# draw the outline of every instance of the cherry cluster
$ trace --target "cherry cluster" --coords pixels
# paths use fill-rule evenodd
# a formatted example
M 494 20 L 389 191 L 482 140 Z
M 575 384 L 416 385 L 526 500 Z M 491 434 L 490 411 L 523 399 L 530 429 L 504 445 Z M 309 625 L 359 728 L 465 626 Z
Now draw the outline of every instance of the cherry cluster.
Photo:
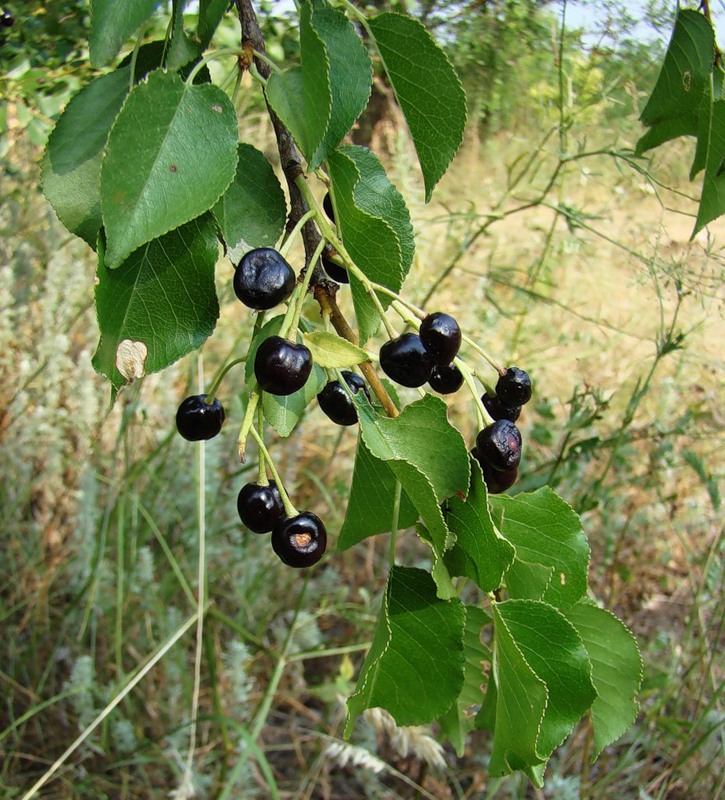
M 459 350 L 462 336 L 460 327 L 454 318 L 442 312 L 437 312 L 424 317 L 418 333 L 405 333 L 387 342 L 380 350 L 380 366 L 393 381 L 407 387 L 419 387 L 427 382 L 437 393 L 448 394 L 457 391 L 463 383 L 463 377 L 459 369 L 453 362 Z
M 418 333 L 405 333 L 387 342 L 380 350 L 380 366 L 392 380 L 404 386 L 419 387 L 427 382 L 436 392 L 443 394 L 453 393 L 462 386 L 464 378 L 454 360 L 459 350 L 462 338 L 461 330 L 456 320 L 448 314 L 436 312 L 423 317 Z M 481 466 L 488 490 L 492 493 L 499 493 L 510 487 L 516 480 L 521 456 L 522 437 L 515 423 L 520 414 L 522 406 L 531 398 L 532 390 L 529 375 L 517 367 L 510 367 L 499 377 L 494 393 L 486 392 L 480 400 L 493 422 L 478 433 L 472 453 Z
M 289 337 L 298 329 L 299 305 L 292 296 L 298 282 L 293 269 L 281 253 L 272 248 L 258 248 L 245 253 L 236 267 L 233 282 L 235 294 L 246 307 L 264 312 L 290 299 L 280 334 L 267 336 L 257 347 L 252 368 L 259 389 L 277 396 L 288 396 L 305 386 L 314 364 L 309 348 Z M 297 568 L 308 567 L 318 562 L 325 552 L 328 537 L 324 523 L 313 512 L 298 512 L 289 500 L 264 444 L 261 431 L 254 434 L 260 448 L 260 472 L 258 480 L 242 486 L 237 499 L 237 510 L 242 523 L 254 533 L 270 533 L 273 550 L 286 565 Z M 436 393 L 447 394 L 457 391 L 465 381 L 460 367 L 455 363 L 463 339 L 460 327 L 454 317 L 442 312 L 428 314 L 418 311 L 422 318 L 417 331 L 394 336 L 380 348 L 379 365 L 390 379 L 405 387 L 420 387 L 427 382 Z M 472 453 L 481 466 L 488 489 L 493 493 L 504 491 L 516 480 L 521 454 L 522 437 L 515 424 L 523 405 L 531 398 L 531 383 L 527 373 L 515 366 L 500 371 L 496 387 L 482 395 L 480 407 L 493 422 L 478 433 Z M 176 415 L 177 431 L 189 441 L 211 440 L 219 433 L 226 417 L 223 406 L 213 392 L 189 396 L 181 402 Z M 361 393 L 370 403 L 370 394 L 362 376 L 347 369 L 338 374 L 342 380 L 331 379 L 316 397 L 321 409 L 336 425 L 349 426 L 359 422 L 353 396 Z M 347 282 L 347 269 L 323 257 L 322 262 L 329 275 L 340 282 Z M 323 207 L 334 223 L 334 215 L 327 195 Z M 274 480 L 267 477 L 266 463 L 272 471 Z

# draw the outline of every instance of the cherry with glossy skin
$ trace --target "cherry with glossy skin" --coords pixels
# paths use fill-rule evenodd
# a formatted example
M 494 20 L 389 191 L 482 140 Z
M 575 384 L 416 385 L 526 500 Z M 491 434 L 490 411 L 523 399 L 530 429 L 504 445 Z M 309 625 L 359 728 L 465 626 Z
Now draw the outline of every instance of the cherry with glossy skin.
M 342 426 L 349 426 L 358 423 L 358 415 L 354 403 L 338 380 L 329 381 L 317 397 L 318 403 L 325 414 L 335 423 Z M 351 391 L 355 394 L 362 391 L 369 401 L 370 397 L 364 381 L 360 375 L 350 371 L 343 371 L 342 375 Z
M 224 409 L 218 398 L 214 398 L 210 404 L 206 402 L 207 394 L 189 396 L 183 400 L 176 413 L 176 423 L 177 429 L 181 436 L 190 441 L 208 440 L 216 436 L 220 431 L 225 419 Z
M 481 398 L 483 405 L 493 420 L 507 419 L 514 422 L 519 418 L 521 411 L 521 405 L 509 406 L 502 402 L 499 396 L 490 396 L 487 391 Z
M 420 337 L 434 364 L 445 365 L 450 364 L 459 351 L 461 340 L 461 330 L 455 319 L 449 315 L 441 312 L 436 312 L 425 317 L 421 323 L 419 333 Z
M 345 284 L 349 284 L 349 276 L 346 269 L 329 259 L 323 256 L 321 260 L 322 260 L 323 267 L 326 273 L 330 278 L 338 283 Z
M 380 366 L 393 381 L 407 387 L 419 387 L 428 381 L 433 364 L 430 355 L 417 334 L 411 333 L 405 333 L 385 343 L 380 349 Z
M 479 455 L 479 460 L 486 463 L 495 470 L 502 471 L 510 471 L 516 469 L 520 462 L 522 441 L 520 432 L 514 423 L 509 420 L 502 419 L 496 421 L 479 432 L 476 439 L 476 449 Z
M 287 261 L 274 248 L 257 248 L 246 253 L 240 261 L 235 271 L 233 283 L 235 293 L 241 302 L 253 309 L 262 310 L 270 309 L 278 305 L 290 296 L 294 288 L 296 280 L 294 271 Z
M 510 407 L 525 404 L 529 401 L 532 395 L 532 388 L 531 381 L 527 373 L 523 370 L 515 366 L 507 368 L 506 373 L 499 377 L 496 387 L 495 386 L 496 395 L 502 403 Z
M 496 494 L 501 493 L 512 486 L 518 478 L 518 469 L 503 471 L 495 470 L 480 457 L 476 447 L 470 451 L 481 467 L 484 480 L 489 494 Z
M 246 484 L 239 492 L 237 500 L 237 508 L 239 516 L 243 524 L 255 533 L 270 533 L 278 520 L 284 516 L 284 508 L 278 487 L 275 481 L 271 481 L 266 486 L 255 482 Z
M 4 11 L 0 18 L 0 25 L 7 28 L 12 27 L 15 21 L 14 17 L 10 11 Z
M 264 390 L 274 395 L 283 396 L 291 394 L 303 387 L 309 377 L 313 363 L 310 351 L 305 345 L 296 343 L 282 337 L 275 335 L 267 338 L 259 346 L 255 355 L 254 370 L 258 384 Z
M 278 520 L 273 529 L 271 539 L 273 549 L 280 559 L 288 566 L 295 568 L 302 568 L 311 566 L 318 562 L 325 552 L 327 541 L 326 528 L 320 519 L 313 512 L 302 512 L 296 516 Z
M 428 381 L 431 388 L 438 393 L 443 394 L 449 394 L 457 391 L 463 383 L 463 376 L 458 368 L 455 364 L 449 364 L 447 365 L 435 365 L 432 369 Z

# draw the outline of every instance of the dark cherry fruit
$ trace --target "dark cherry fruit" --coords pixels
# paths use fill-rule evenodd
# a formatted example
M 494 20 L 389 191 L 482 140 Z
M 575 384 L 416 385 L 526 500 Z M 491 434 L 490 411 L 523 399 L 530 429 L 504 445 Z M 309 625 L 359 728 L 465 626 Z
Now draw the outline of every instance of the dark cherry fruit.
M 323 198 L 323 209 L 330 220 L 335 224 L 335 220 L 334 209 L 332 203 L 331 197 L 328 191 Z
M 211 404 L 206 402 L 207 395 L 192 395 L 183 400 L 177 411 L 176 418 L 176 426 L 182 437 L 190 441 L 208 440 L 216 436 L 220 431 L 225 419 L 224 409 L 218 398 L 214 398 Z
M 419 387 L 428 381 L 433 364 L 430 355 L 417 334 L 411 333 L 406 333 L 384 344 L 380 351 L 380 366 L 393 381 L 407 387 Z
M 280 559 L 288 566 L 295 568 L 302 568 L 311 566 L 318 562 L 325 552 L 327 541 L 327 535 L 325 527 L 321 520 L 313 512 L 303 512 L 296 516 L 278 520 L 273 529 L 271 539 L 273 549 Z
M 479 461 L 484 462 L 496 471 L 510 471 L 516 469 L 520 463 L 522 440 L 520 432 L 514 423 L 509 420 L 502 419 L 496 421 L 479 432 L 476 439 L 476 447 L 479 457 Z
M 15 21 L 14 17 L 11 12 L 5 10 L 0 18 L 0 25 L 7 28 L 12 27 Z
M 332 421 L 341 426 L 349 426 L 358 423 L 358 415 L 352 400 L 339 381 L 329 381 L 321 392 L 316 396 L 321 409 Z M 362 391 L 369 401 L 370 397 L 364 381 L 358 374 L 350 371 L 343 371 L 342 375 L 351 391 L 355 394 Z
M 270 481 L 268 485 L 261 485 L 257 483 L 249 483 L 242 487 L 237 497 L 237 508 L 240 519 L 245 526 L 256 533 L 270 533 L 278 520 L 284 516 L 284 508 L 276 482 Z
M 436 312 L 425 317 L 421 323 L 419 333 L 420 337 L 434 364 L 445 365 L 450 364 L 459 351 L 461 340 L 461 331 L 459 325 L 453 317 L 441 312 Z
M 330 278 L 338 283 L 347 284 L 349 283 L 349 276 L 346 269 L 329 259 L 323 256 L 322 261 L 323 267 L 325 271 Z
M 490 396 L 487 391 L 481 398 L 484 407 L 491 417 L 495 420 L 506 419 L 514 422 L 519 418 L 521 411 L 521 405 L 509 406 L 502 402 L 499 396 Z
M 457 391 L 463 383 L 463 377 L 458 367 L 452 364 L 446 365 L 435 365 L 432 369 L 428 381 L 431 388 L 438 393 L 443 394 L 449 394 Z
M 313 364 L 310 350 L 304 345 L 296 343 L 275 335 L 267 338 L 259 346 L 255 355 L 254 370 L 257 381 L 260 387 L 271 394 L 284 396 L 289 395 L 303 387 L 309 377 Z
M 504 375 L 499 377 L 496 387 L 496 395 L 502 403 L 510 407 L 525 404 L 529 401 L 532 395 L 532 388 L 531 381 L 527 373 L 523 370 L 516 367 L 509 367 Z
M 234 291 L 241 302 L 253 309 L 264 310 L 273 308 L 288 298 L 294 289 L 296 278 L 293 269 L 280 253 L 271 248 L 258 248 L 245 253 L 236 268 L 233 281 Z
M 478 462 L 481 467 L 485 484 L 489 494 L 498 494 L 503 492 L 514 484 L 518 477 L 518 468 L 510 470 L 504 471 L 495 470 L 481 458 L 475 446 L 471 452 Z

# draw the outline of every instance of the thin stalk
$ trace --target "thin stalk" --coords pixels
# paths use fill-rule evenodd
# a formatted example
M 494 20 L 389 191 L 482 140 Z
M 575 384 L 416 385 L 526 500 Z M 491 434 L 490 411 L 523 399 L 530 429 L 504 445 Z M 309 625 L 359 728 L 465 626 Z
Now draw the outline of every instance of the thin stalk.
M 184 82 L 187 87 L 190 87 L 193 83 L 194 79 L 204 66 L 213 60 L 230 56 L 240 57 L 239 48 L 224 48 L 213 52 L 208 53 L 196 64 L 187 77 Z
M 126 494 L 122 493 L 119 498 L 119 510 L 117 530 L 116 555 L 116 595 L 114 649 L 117 675 L 123 675 L 123 661 L 122 657 L 123 643 L 123 619 L 124 585 L 125 539 L 125 506 Z
M 240 431 L 237 442 L 238 455 L 241 463 L 245 462 L 246 441 L 254 422 L 255 412 L 259 403 L 260 396 L 259 392 L 254 389 L 249 396 L 249 400 Z
M 299 513 L 292 503 L 284 487 L 283 482 L 279 474 L 261 435 L 253 426 L 250 430 L 258 445 L 261 456 L 266 460 L 273 477 L 277 485 L 287 517 L 293 517 L 298 515 Z
M 266 469 L 266 461 L 260 451 L 258 459 L 258 478 L 257 483 L 261 486 L 267 486 L 269 482 Z M 264 432 L 264 413 L 262 405 L 258 406 L 258 417 L 257 422 L 259 435 L 263 440 Z
M 286 332 L 280 332 L 280 336 L 288 336 L 291 331 L 296 331 L 298 326 L 303 306 L 314 270 L 315 265 L 322 253 L 326 244 L 326 240 L 322 237 L 307 266 L 296 303 L 293 300 L 294 312 L 289 328 L 285 330 L 283 322 L 283 330 Z
M 143 664 L 125 686 L 106 706 L 86 728 L 56 760 L 51 766 L 31 788 L 22 796 L 21 800 L 30 800 L 48 781 L 68 759 L 89 737 L 98 726 L 104 722 L 111 713 L 128 695 L 135 687 L 197 621 L 200 611 L 196 611 L 189 620 L 185 623 L 162 645 L 156 651 L 145 664 Z
M 268 715 L 276 692 L 287 664 L 287 653 L 298 618 L 309 581 L 310 575 L 309 570 L 306 575 L 296 603 L 295 610 L 278 660 L 262 701 L 255 716 L 250 732 L 252 739 L 256 741 L 259 737 Z
M 202 611 L 206 604 L 206 539 L 205 514 L 205 440 L 200 440 L 197 449 L 197 508 L 198 546 L 197 605 L 197 617 L 194 671 L 194 681 L 191 708 L 191 720 L 189 738 L 189 745 L 182 784 L 190 784 L 196 747 L 197 723 L 201 682 L 201 668 L 203 648 L 204 615 Z M 198 386 L 203 388 L 203 358 L 200 354 L 197 359 L 198 369 Z
M 264 53 L 257 50 L 252 50 L 254 57 L 262 61 L 269 66 L 272 71 L 277 73 L 281 75 L 282 71 L 280 67 L 270 58 Z
M 234 360 L 227 365 L 215 379 L 206 396 L 205 402 L 209 405 L 213 404 L 216 392 L 221 382 L 228 372 L 236 365 L 246 362 L 248 356 L 245 356 Z
M 402 493 L 402 485 L 400 481 L 396 479 L 392 520 L 391 523 L 391 534 L 389 560 L 391 568 L 395 566 L 395 560 L 397 537 L 399 522 L 400 508 Z
M 296 224 L 292 230 L 285 239 L 279 250 L 280 255 L 286 258 L 296 237 L 300 234 L 302 229 L 307 222 L 317 216 L 317 212 L 315 209 L 311 209 L 304 214 Z

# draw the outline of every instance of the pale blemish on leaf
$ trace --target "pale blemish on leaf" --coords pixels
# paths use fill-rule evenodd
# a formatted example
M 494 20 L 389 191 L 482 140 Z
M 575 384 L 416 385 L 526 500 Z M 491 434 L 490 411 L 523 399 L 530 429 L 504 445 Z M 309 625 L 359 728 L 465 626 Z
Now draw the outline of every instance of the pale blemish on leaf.
M 126 339 L 119 343 L 116 353 L 115 365 L 118 370 L 128 383 L 145 375 L 145 365 L 148 352 L 148 348 L 143 342 Z

